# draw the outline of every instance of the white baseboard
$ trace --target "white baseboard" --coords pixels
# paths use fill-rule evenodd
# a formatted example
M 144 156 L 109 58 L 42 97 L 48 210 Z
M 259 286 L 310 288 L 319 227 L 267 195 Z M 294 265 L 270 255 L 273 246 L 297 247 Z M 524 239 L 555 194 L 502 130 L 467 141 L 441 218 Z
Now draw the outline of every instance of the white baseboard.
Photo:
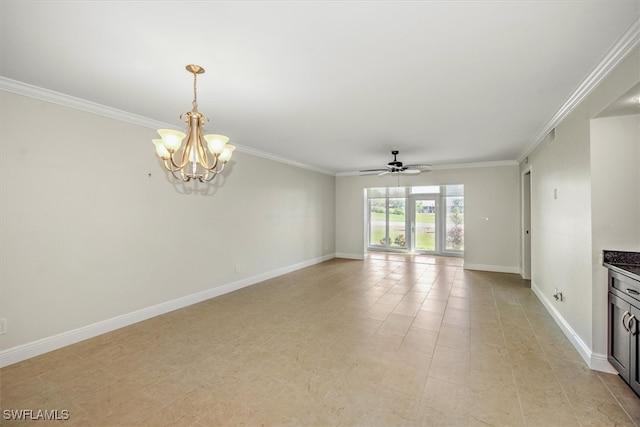
M 337 254 L 331 254 L 316 258 L 229 283 L 142 309 L 72 330 L 0 351 L 0 367 L 4 367 L 93 337 L 163 314 L 238 290 L 287 273 L 291 272 L 335 258 Z
M 485 265 L 481 264 L 471 264 L 465 262 L 463 268 L 466 270 L 475 270 L 495 272 L 508 273 L 513 273 L 517 274 L 520 272 L 520 268 L 517 266 L 513 267 L 507 266 Z
M 590 369 L 614 374 L 618 373 L 608 361 L 606 355 L 592 352 L 588 345 L 583 341 L 557 309 L 556 309 L 551 300 L 549 300 L 539 287 L 532 281 L 531 286 L 532 290 L 559 326 L 565 335 L 578 352 Z
M 590 369 L 617 375 L 618 371 L 609 363 L 607 354 L 592 353 L 590 359 L 589 365 Z
M 351 259 L 360 260 L 364 260 L 364 254 L 359 254 L 341 253 L 336 253 L 335 256 L 337 258 Z

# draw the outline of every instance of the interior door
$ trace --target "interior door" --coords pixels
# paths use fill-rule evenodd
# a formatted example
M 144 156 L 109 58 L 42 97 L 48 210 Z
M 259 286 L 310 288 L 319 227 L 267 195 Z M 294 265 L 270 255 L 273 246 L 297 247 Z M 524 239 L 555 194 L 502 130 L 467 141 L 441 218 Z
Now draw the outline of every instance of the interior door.
M 414 252 L 427 253 L 434 253 L 438 252 L 439 247 L 437 227 L 438 227 L 438 219 L 439 201 L 437 197 L 431 197 L 421 196 L 412 198 L 412 243 Z

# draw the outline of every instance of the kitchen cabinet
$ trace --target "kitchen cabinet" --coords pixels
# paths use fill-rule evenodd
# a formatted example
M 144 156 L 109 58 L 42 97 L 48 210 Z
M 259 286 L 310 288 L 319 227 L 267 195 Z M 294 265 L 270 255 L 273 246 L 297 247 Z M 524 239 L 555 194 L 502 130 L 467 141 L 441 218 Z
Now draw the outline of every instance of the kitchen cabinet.
M 609 290 L 608 299 L 609 303 L 608 320 L 609 326 L 608 349 L 608 360 L 616 368 L 622 379 L 640 396 L 640 281 L 610 269 L 608 274 Z

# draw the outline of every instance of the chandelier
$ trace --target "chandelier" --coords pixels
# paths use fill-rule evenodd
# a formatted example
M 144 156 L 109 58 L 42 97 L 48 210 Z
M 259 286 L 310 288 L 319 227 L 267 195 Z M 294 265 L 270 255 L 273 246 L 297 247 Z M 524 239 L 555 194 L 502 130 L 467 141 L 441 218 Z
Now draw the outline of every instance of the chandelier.
M 183 113 L 180 117 L 187 125 L 187 134 L 182 132 L 168 129 L 161 129 L 157 131 L 161 138 L 152 140 L 164 167 L 175 179 L 187 182 L 191 180 L 197 180 L 201 182 L 207 182 L 212 180 L 223 171 L 226 164 L 230 159 L 236 147 L 227 143 L 229 138 L 223 135 L 213 134 L 203 135 L 203 126 L 209 119 L 198 111 L 197 94 L 197 75 L 206 72 L 201 66 L 191 64 L 186 66 L 186 70 L 194 75 L 194 92 L 193 107 L 191 111 Z M 186 136 L 186 144 L 181 144 Z

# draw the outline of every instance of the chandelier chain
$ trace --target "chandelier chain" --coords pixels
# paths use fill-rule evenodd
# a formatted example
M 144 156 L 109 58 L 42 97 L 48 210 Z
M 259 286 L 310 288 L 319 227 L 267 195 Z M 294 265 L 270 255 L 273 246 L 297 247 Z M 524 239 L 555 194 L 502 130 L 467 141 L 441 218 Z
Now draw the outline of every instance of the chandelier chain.
M 194 77 L 194 86 L 193 84 L 194 90 L 194 99 L 192 104 L 193 106 L 194 111 L 197 111 L 198 104 L 197 99 L 197 74 L 195 73 L 193 73 Z

